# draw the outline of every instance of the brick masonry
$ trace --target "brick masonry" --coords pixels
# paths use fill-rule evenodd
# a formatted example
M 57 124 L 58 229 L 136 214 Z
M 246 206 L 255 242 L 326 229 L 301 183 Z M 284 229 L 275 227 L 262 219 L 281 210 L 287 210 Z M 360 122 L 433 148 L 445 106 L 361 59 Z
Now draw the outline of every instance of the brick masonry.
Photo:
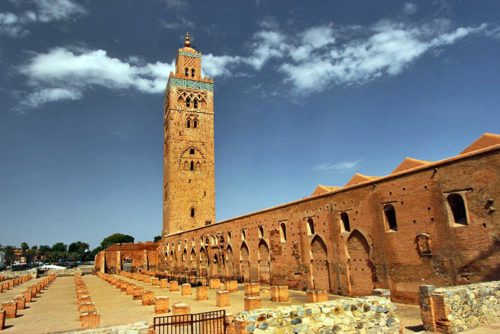
M 195 75 L 181 85 L 173 81 L 168 85 L 165 109 L 165 166 L 163 239 L 157 243 L 114 245 L 96 255 L 96 270 L 110 272 L 121 269 L 124 259 L 132 261 L 132 271 L 157 270 L 173 274 L 190 271 L 199 276 L 243 276 L 245 281 L 274 285 L 285 285 L 292 289 L 311 289 L 349 296 L 369 295 L 374 288 L 390 289 L 393 301 L 418 303 L 420 284 L 440 286 L 467 284 L 500 279 L 497 266 L 500 261 L 500 253 L 495 251 L 499 230 L 497 209 L 500 193 L 500 135 L 485 134 L 456 156 L 434 162 L 406 158 L 389 175 L 378 177 L 357 174 L 343 187 L 318 186 L 311 196 L 214 224 L 215 191 L 213 187 L 213 91 L 209 89 L 212 82 L 198 76 L 201 71 L 200 57 L 190 57 L 183 54 L 178 57 L 176 71 L 170 78 L 184 78 L 185 63 L 195 70 Z M 200 128 L 187 128 L 187 121 L 196 119 Z M 194 98 L 199 100 L 198 108 L 194 108 Z M 190 215 L 190 208 L 195 208 L 194 217 Z M 191 100 L 189 108 L 186 104 L 188 96 Z M 196 166 L 190 171 L 191 160 Z M 190 48 L 192 54 L 201 55 Z M 188 161 L 188 169 L 182 169 Z M 201 169 L 195 169 L 198 161 Z

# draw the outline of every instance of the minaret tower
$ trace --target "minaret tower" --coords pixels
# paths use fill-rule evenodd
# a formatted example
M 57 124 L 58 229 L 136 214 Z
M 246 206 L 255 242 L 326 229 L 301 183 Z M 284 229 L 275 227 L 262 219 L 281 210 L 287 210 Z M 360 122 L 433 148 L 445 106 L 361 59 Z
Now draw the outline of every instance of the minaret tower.
M 177 232 L 207 225 L 215 222 L 215 175 L 214 152 L 213 80 L 206 78 L 202 78 L 201 53 L 195 50 L 191 45 L 188 32 L 185 38 L 184 48 L 179 49 L 176 60 L 175 73 L 170 73 L 165 95 L 164 114 L 164 175 L 163 218 L 163 236 Z

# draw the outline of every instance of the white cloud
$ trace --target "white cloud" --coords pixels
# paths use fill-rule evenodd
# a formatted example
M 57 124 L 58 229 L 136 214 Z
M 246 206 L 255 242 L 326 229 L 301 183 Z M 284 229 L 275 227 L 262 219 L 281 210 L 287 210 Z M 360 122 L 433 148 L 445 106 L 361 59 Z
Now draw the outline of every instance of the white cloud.
M 79 91 L 74 89 L 56 88 L 50 88 L 37 91 L 28 95 L 21 105 L 27 107 L 37 107 L 48 102 L 52 102 L 64 100 L 77 100 L 82 97 L 82 93 Z
M 417 5 L 413 3 L 408 3 L 410 2 L 406 3 L 405 2 L 403 9 L 404 14 L 408 15 L 409 16 L 414 15 L 417 11 Z
M 242 58 L 243 62 L 251 66 L 256 70 L 260 70 L 265 64 L 268 61 L 272 58 L 282 58 L 287 48 L 285 41 L 285 36 L 279 32 L 267 30 L 258 31 L 254 36 L 254 40 L 252 44 L 252 53 L 250 56 Z
M 249 45 L 251 51 L 246 55 L 218 55 L 208 54 L 203 56 L 203 74 L 212 77 L 229 77 L 237 75 L 245 75 L 249 71 L 260 71 L 273 60 L 271 69 L 282 75 L 285 83 L 289 85 L 291 92 L 295 94 L 308 94 L 325 90 L 334 85 L 344 85 L 363 84 L 380 77 L 397 75 L 430 50 L 450 45 L 474 33 L 493 36 L 499 32 L 485 24 L 475 27 L 459 27 L 452 30 L 450 22 L 443 20 L 437 20 L 420 26 L 386 20 L 365 28 L 357 26 L 337 27 L 330 25 L 322 25 L 311 27 L 295 35 L 282 33 L 275 25 L 265 24 L 261 25 L 261 30 L 254 35 Z M 118 90 L 131 89 L 146 93 L 163 93 L 170 71 L 174 71 L 174 60 L 170 63 L 157 62 L 147 63 L 137 57 L 131 56 L 124 59 L 113 58 L 104 50 L 73 49 L 59 47 L 33 57 L 19 70 L 29 78 L 28 83 L 34 87 L 39 87 L 41 83 L 47 89 L 66 89 L 72 92 L 74 98 L 81 98 L 87 89 L 97 86 Z M 36 102 L 25 104 L 29 106 L 37 106 L 47 102 L 58 101 L 57 97 L 51 98 L 48 90 L 42 94 L 32 93 L 29 98 Z M 17 18 L 0 14 L 0 22 L 15 22 Z M 61 98 L 68 96 L 59 91 Z
M 20 37 L 26 35 L 29 31 L 27 26 L 37 23 L 46 23 L 56 21 L 63 21 L 73 19 L 75 16 L 87 13 L 84 7 L 71 0 L 37 0 L 33 2 L 34 8 L 18 14 L 7 12 L 0 12 L 0 33 L 12 37 Z
M 133 89 L 147 93 L 163 93 L 170 71 L 174 71 L 174 63 L 168 64 L 159 62 L 143 64 L 137 57 L 129 57 L 130 63 L 119 59 L 108 56 L 105 50 L 82 50 L 74 51 L 64 48 L 55 48 L 44 54 L 37 54 L 25 65 L 20 68 L 21 73 L 26 75 L 33 86 L 45 85 L 61 96 L 68 96 L 57 90 L 65 88 L 72 92 L 74 99 L 81 98 L 85 90 L 93 86 L 100 86 L 113 89 Z M 57 98 L 43 98 L 48 95 L 49 91 L 40 96 L 35 93 L 30 95 L 37 103 L 28 103 L 27 106 L 37 106 L 47 102 L 57 101 Z
M 344 171 L 351 170 L 358 167 L 359 165 L 359 161 L 346 161 L 348 162 L 331 163 L 331 162 L 320 164 L 317 165 L 312 168 L 314 171 L 330 171 L 334 170 L 339 171 Z
M 60 21 L 68 19 L 76 15 L 86 13 L 86 10 L 82 6 L 71 0 L 35 0 L 35 6 L 39 9 L 35 12 L 29 12 L 33 15 L 32 17 L 42 22 Z
M 241 57 L 237 56 L 229 56 L 225 55 L 221 56 L 215 56 L 211 54 L 206 54 L 208 55 L 203 55 L 202 65 L 203 75 L 208 75 L 206 76 L 213 77 L 230 76 L 233 74 L 232 69 L 242 61 Z
M 290 44 L 290 59 L 280 65 L 279 69 L 285 76 L 285 82 L 291 83 L 296 92 L 303 94 L 323 90 L 334 84 L 341 85 L 348 84 L 362 84 L 385 75 L 397 75 L 404 69 L 430 49 L 452 44 L 468 35 L 485 30 L 486 24 L 478 27 L 460 27 L 454 30 L 449 28 L 449 23 L 441 20 L 430 24 L 419 26 L 415 26 L 387 21 L 382 21 L 367 29 L 358 31 L 359 35 L 342 43 L 335 43 L 334 37 L 336 33 L 334 27 L 321 27 L 330 33 L 321 33 L 328 37 L 320 48 L 309 46 L 302 39 L 300 45 Z M 307 57 L 297 57 L 297 50 L 308 47 Z

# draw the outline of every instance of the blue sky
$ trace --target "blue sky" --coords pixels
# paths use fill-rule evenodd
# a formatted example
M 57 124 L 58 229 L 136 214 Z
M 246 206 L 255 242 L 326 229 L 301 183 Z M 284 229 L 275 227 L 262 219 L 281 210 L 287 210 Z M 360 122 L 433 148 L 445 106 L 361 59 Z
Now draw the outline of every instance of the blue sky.
M 162 114 L 164 87 L 186 30 L 191 33 L 195 45 L 203 54 L 204 74 L 215 79 L 215 128 L 217 221 L 308 196 L 317 184 L 344 185 L 356 171 L 369 175 L 387 175 L 407 156 L 427 160 L 439 160 L 456 154 L 484 132 L 499 132 L 500 80 L 500 1 L 277 1 L 209 1 L 151 0 L 139 1 L 5 0 L 0 3 L 0 158 L 0 244 L 49 244 L 82 240 L 94 247 L 106 236 L 115 232 L 131 234 L 138 240 L 150 240 L 161 232 L 162 180 Z

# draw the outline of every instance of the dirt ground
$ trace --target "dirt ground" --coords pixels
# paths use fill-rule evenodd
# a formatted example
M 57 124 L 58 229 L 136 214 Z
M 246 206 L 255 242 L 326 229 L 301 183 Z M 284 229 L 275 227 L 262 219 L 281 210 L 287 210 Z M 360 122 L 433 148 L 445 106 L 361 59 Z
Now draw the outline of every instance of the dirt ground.
M 79 329 L 78 313 L 76 301 L 74 277 L 60 277 L 33 302 L 29 304 L 27 309 L 18 312 L 19 316 L 15 319 L 7 319 L 5 333 L 51 333 Z M 96 308 L 101 316 L 101 327 L 128 324 L 140 321 L 146 321 L 152 323 L 154 316 L 154 306 L 144 306 L 138 301 L 127 295 L 98 277 L 89 275 L 83 277 Z M 209 290 L 209 301 L 196 301 L 194 288 L 192 296 L 181 296 L 179 292 L 170 292 L 157 286 L 136 281 L 120 276 L 121 279 L 132 281 L 136 284 L 154 292 L 156 296 L 169 296 L 171 305 L 177 302 L 183 302 L 190 305 L 192 313 L 220 310 L 215 304 L 215 296 L 216 290 Z M 403 325 L 405 333 L 414 333 L 423 331 L 418 306 L 397 304 L 399 317 Z M 270 308 L 290 304 L 304 303 L 306 299 L 305 292 L 290 290 L 290 301 L 286 303 L 275 303 L 270 300 L 270 290 L 263 287 L 261 295 L 263 307 Z M 244 295 L 242 285 L 238 291 L 230 294 L 231 306 L 226 308 L 226 312 L 235 314 L 243 310 L 244 306 L 243 299 Z M 7 292 L 0 294 L 0 302 L 6 301 L 19 294 L 35 281 L 30 281 Z M 471 330 L 467 332 L 472 334 L 487 333 L 498 333 L 500 329 L 500 324 L 497 324 Z M 331 299 L 345 298 L 331 295 Z

